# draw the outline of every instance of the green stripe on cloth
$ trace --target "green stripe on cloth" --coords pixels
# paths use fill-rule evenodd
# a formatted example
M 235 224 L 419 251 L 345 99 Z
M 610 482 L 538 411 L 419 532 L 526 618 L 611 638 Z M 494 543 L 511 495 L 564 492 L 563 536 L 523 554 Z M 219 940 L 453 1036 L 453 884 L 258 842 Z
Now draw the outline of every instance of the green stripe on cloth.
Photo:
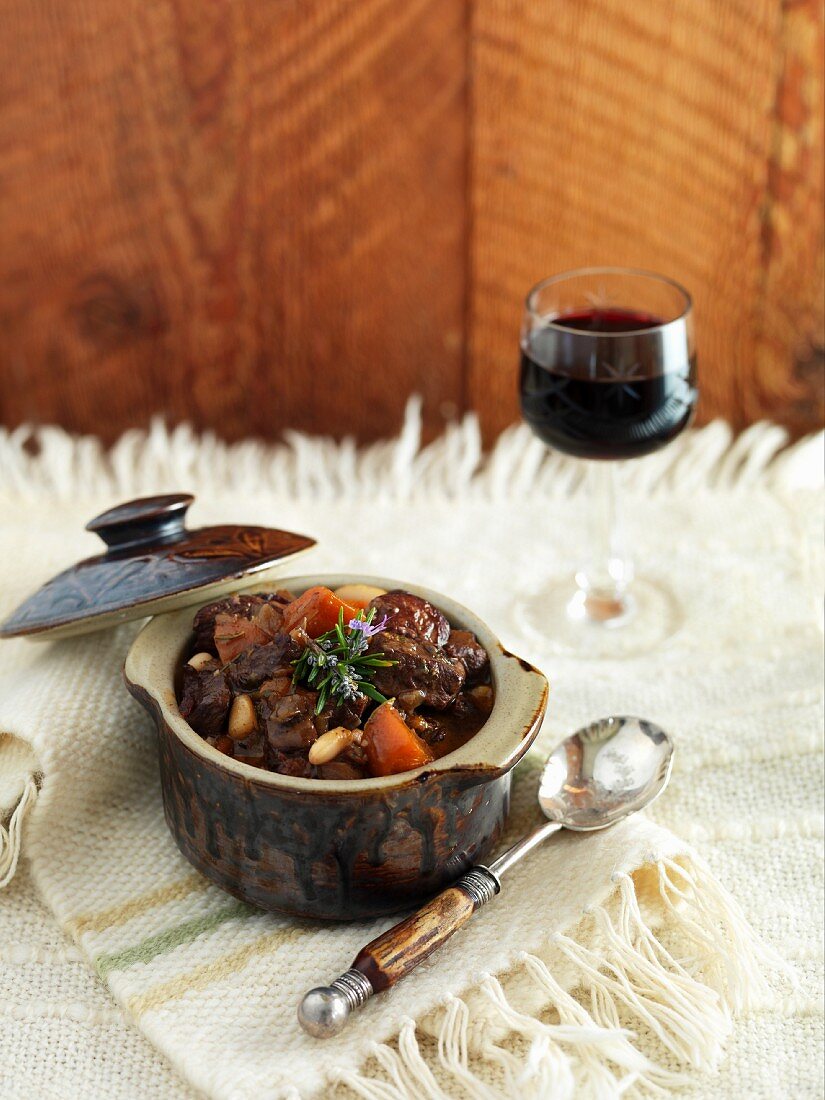
M 270 951 L 274 952 L 307 934 L 307 927 L 302 923 L 287 927 L 281 927 L 220 957 L 153 987 L 127 1002 L 127 1010 L 136 1017 L 157 1009 L 194 990 L 201 990 L 213 985 L 242 970 L 254 960 L 263 957 Z
M 95 967 L 101 979 L 114 970 L 123 970 L 136 963 L 144 963 L 183 944 L 189 943 L 203 933 L 208 932 L 230 920 L 250 916 L 261 911 L 240 902 L 236 902 L 231 905 L 208 914 L 182 923 L 146 939 L 133 946 L 115 952 L 102 954 L 95 959 Z

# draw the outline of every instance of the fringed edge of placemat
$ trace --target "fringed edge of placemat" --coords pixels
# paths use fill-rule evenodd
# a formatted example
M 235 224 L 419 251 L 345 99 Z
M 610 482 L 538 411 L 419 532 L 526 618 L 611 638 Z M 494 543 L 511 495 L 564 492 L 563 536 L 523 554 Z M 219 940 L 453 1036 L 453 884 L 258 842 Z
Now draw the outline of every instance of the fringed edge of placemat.
M 42 775 L 36 770 L 34 754 L 27 743 L 0 730 L 0 889 L 6 887 L 14 878 L 21 854 L 24 822 L 37 801 Z
M 171 428 L 156 418 L 148 430 L 129 430 L 108 451 L 96 437 L 74 436 L 55 426 L 0 429 L 0 493 L 6 498 L 42 496 L 64 499 L 108 495 L 116 499 L 183 488 L 195 481 L 202 495 L 214 491 L 278 492 L 310 500 L 336 499 L 344 491 L 352 499 L 416 499 L 436 491 L 451 497 L 498 500 L 526 491 L 556 498 L 574 495 L 581 486 L 584 463 L 549 450 L 522 424 L 505 429 L 490 452 L 484 453 L 478 421 L 473 413 L 448 426 L 434 442 L 422 445 L 421 398 L 410 398 L 399 435 L 393 439 L 358 448 L 352 438 L 341 441 L 286 431 L 283 443 L 267 444 L 253 440 L 228 445 L 209 432 L 198 435 L 186 424 Z M 693 492 L 704 489 L 733 490 L 760 485 L 772 489 L 817 488 L 823 481 L 823 432 L 789 445 L 786 429 L 767 422 L 756 423 L 737 436 L 726 422 L 716 421 L 687 432 L 661 451 L 623 466 L 623 488 L 632 493 Z
M 769 971 L 793 989 L 797 982 L 790 968 L 755 935 L 740 908 L 697 855 L 678 859 L 654 858 L 633 874 L 614 874 L 615 891 L 606 904 L 590 908 L 573 934 L 553 936 L 542 954 L 521 952 L 515 969 L 503 975 L 473 975 L 474 987 L 463 997 L 450 996 L 437 1011 L 420 1024 L 408 1017 L 395 1042 L 373 1045 L 371 1062 L 360 1072 L 342 1071 L 335 1075 L 336 1096 L 356 1095 L 366 1100 L 452 1100 L 458 1092 L 482 1100 L 510 1097 L 568 1100 L 584 1095 L 606 1099 L 629 1095 L 663 1095 L 688 1082 L 681 1070 L 711 1071 L 719 1064 L 734 1014 L 759 1007 L 770 995 Z M 656 1038 L 664 1064 L 657 1064 L 634 1044 L 639 1030 Z M 527 986 L 542 1004 L 523 1013 L 516 1004 Z M 572 976 L 571 994 L 553 976 L 562 964 Z M 502 1083 L 494 1089 L 478 1071 L 492 1068 Z M 644 911 L 657 905 L 663 917 L 655 926 Z M 678 938 L 685 945 L 678 957 L 672 944 Z
M 37 799 L 38 787 L 34 776 L 27 776 L 24 789 L 6 822 L 0 821 L 0 889 L 4 888 L 14 877 L 21 852 L 23 820 Z

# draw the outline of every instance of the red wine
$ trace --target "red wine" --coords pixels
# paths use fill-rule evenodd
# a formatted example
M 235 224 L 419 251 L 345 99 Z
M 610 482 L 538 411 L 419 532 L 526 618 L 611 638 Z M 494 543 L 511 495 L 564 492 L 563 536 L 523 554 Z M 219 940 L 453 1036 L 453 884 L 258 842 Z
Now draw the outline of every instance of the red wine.
M 589 459 L 621 459 L 639 457 L 662 448 L 691 422 L 696 402 L 695 358 L 686 358 L 684 341 L 670 341 L 661 320 L 647 313 L 625 310 L 595 308 L 552 318 L 552 323 L 531 332 L 521 351 L 521 399 L 523 416 L 535 433 L 553 448 L 568 454 Z

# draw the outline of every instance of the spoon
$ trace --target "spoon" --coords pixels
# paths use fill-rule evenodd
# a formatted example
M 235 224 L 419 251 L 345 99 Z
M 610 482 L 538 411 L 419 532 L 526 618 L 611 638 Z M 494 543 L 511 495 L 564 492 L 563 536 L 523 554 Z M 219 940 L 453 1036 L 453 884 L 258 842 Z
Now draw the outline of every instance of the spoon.
M 598 720 L 568 737 L 550 754 L 541 777 L 538 795 L 539 806 L 548 820 L 531 831 L 489 865 L 473 867 L 415 913 L 390 928 L 360 951 L 350 969 L 326 987 L 314 988 L 304 996 L 297 1013 L 302 1028 L 315 1038 L 329 1038 L 342 1030 L 351 1012 L 373 995 L 397 983 L 455 933 L 480 908 L 501 891 L 501 877 L 534 848 L 562 828 L 585 833 L 605 828 L 650 804 L 663 791 L 670 777 L 674 746 L 666 733 L 651 721 L 629 716 L 612 716 Z

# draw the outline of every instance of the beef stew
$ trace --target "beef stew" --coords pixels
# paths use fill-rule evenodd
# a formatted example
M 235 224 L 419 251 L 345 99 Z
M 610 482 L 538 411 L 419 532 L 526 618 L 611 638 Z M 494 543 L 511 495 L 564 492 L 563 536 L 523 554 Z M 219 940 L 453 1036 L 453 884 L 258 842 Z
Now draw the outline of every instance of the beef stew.
M 297 596 L 283 589 L 273 594 L 237 595 L 202 607 L 194 617 L 192 641 L 178 680 L 178 710 L 192 728 L 219 751 L 242 762 L 282 774 L 315 779 L 358 779 L 396 774 L 428 764 L 465 744 L 486 722 L 494 703 L 489 656 L 472 632 L 452 629 L 445 615 L 429 601 L 402 590 L 386 591 L 362 585 L 347 585 L 333 591 L 318 585 Z

